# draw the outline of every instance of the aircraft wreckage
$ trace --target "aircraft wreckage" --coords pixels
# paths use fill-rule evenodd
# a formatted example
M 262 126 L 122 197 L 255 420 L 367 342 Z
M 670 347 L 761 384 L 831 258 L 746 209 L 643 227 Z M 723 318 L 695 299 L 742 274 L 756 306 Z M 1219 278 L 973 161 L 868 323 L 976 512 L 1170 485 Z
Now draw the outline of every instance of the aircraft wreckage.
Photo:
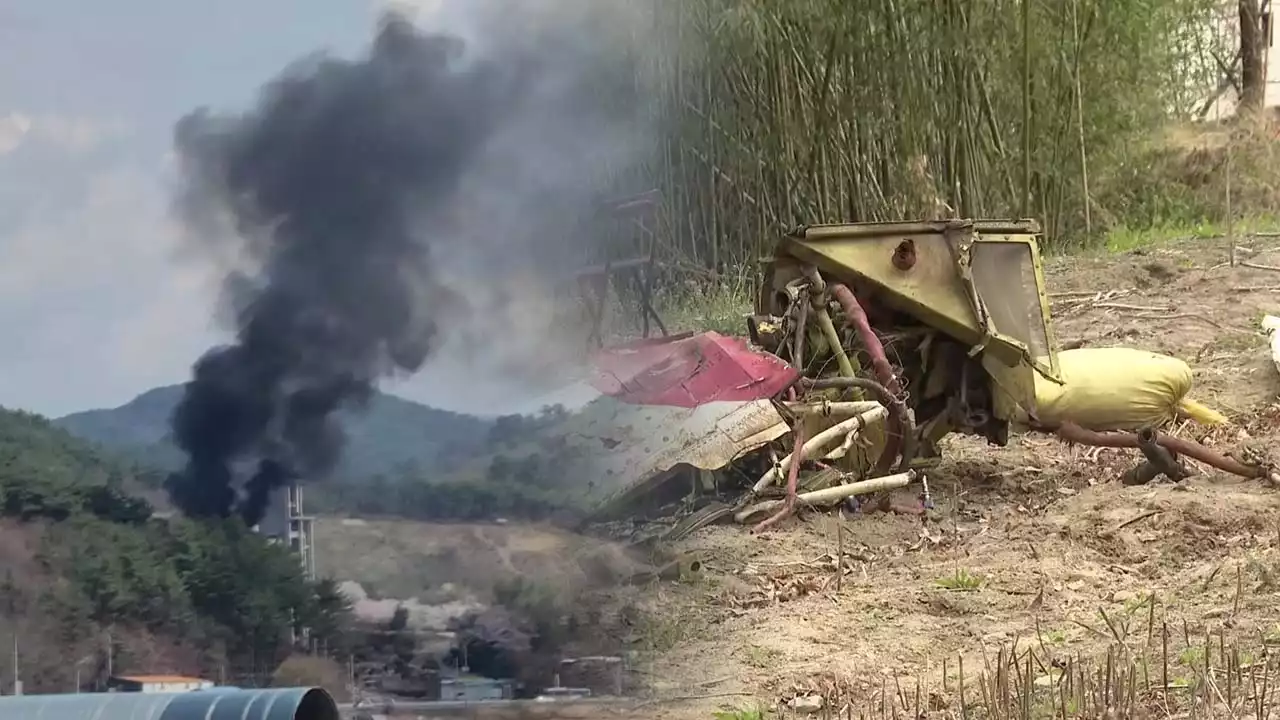
M 938 441 L 950 433 L 974 434 L 1002 447 L 1014 430 L 1052 433 L 1071 443 L 1138 450 L 1125 483 L 1149 482 L 1162 474 L 1177 482 L 1191 474 L 1186 458 L 1241 477 L 1276 480 L 1269 464 L 1238 460 L 1164 431 L 1178 417 L 1209 425 L 1225 424 L 1227 418 L 1187 398 L 1193 380 L 1189 366 L 1179 359 L 1128 347 L 1056 350 L 1038 245 L 1040 229 L 1033 221 L 953 221 L 820 225 L 799 228 L 781 238 L 767 267 L 754 312 L 745 319 L 746 338 L 696 332 L 600 348 L 592 355 L 590 384 L 601 396 L 583 409 L 565 432 L 579 459 L 562 468 L 589 522 L 632 517 L 649 507 L 701 494 L 734 497 L 698 522 L 731 516 L 762 529 L 803 505 L 827 506 L 870 494 L 885 508 L 918 513 L 929 503 L 928 475 L 939 459 Z M 907 488 L 913 503 L 905 507 L 881 491 Z

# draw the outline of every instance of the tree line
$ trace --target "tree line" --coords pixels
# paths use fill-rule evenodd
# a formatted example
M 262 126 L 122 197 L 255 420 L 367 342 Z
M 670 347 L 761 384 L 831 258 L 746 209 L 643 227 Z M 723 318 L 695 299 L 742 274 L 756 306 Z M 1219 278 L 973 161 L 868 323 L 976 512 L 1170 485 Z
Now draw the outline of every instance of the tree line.
M 488 430 L 484 452 L 476 453 L 476 461 L 457 470 L 439 474 L 417 463 L 405 463 L 395 471 L 318 486 L 307 496 L 315 500 L 316 509 L 364 515 L 386 515 L 426 521 L 473 521 L 497 518 L 537 521 L 557 518 L 574 511 L 573 498 L 563 487 L 563 470 L 574 452 L 562 431 L 569 414 L 563 406 L 551 405 L 532 415 L 513 414 L 496 417 Z
M 146 490 L 134 472 L 35 415 L 0 409 L 0 557 L 6 569 L 0 580 L 0 634 L 17 640 L 21 673 L 29 691 L 67 691 L 77 677 L 87 689 L 101 683 L 109 669 L 212 674 L 225 666 L 253 667 L 268 675 L 293 649 L 291 642 L 302 630 L 326 644 L 339 645 L 350 622 L 350 606 L 331 581 L 307 582 L 295 555 L 284 546 L 272 544 L 236 521 L 215 522 L 155 517 L 150 504 L 136 495 Z M 12 657 L 0 661 L 4 677 L 12 677 Z

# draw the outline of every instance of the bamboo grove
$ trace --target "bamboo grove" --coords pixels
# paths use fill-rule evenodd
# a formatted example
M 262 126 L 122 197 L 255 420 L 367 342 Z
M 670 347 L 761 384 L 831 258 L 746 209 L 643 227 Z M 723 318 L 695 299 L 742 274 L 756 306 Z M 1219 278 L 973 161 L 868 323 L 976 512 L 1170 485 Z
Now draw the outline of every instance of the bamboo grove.
M 800 223 L 897 219 L 947 212 L 965 216 L 1035 217 L 1043 223 L 1050 244 L 1076 244 L 1121 213 L 1136 175 L 1141 180 L 1143 140 L 1174 119 L 1191 116 L 1220 76 L 1214 58 L 1230 40 L 1207 30 L 1221 9 L 1212 0 L 766 0 L 647 0 L 644 32 L 633 35 L 639 94 L 654 141 L 637 176 L 629 173 L 626 186 L 662 192 L 655 233 L 662 254 L 704 269 L 721 269 L 751 262 L 782 229 Z

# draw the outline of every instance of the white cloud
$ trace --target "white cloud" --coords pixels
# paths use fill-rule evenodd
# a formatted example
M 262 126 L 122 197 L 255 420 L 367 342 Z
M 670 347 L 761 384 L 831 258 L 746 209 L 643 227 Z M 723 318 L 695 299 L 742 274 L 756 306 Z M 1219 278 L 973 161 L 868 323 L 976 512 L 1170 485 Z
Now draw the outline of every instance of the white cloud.
M 439 11 L 444 5 L 444 0 L 372 0 L 372 5 L 375 11 L 392 10 L 399 11 L 410 16 L 428 17 L 432 14 Z
M 0 155 L 6 154 L 16 149 L 22 142 L 31 125 L 31 119 L 19 113 L 11 112 L 0 119 Z
M 0 354 L 0 405 L 23 407 L 54 415 L 85 408 L 117 404 L 152 386 L 184 380 L 190 364 L 216 336 L 210 329 L 211 283 L 206 270 L 176 260 L 178 229 L 168 217 L 168 193 L 157 172 L 146 166 L 118 165 L 92 174 L 83 195 L 53 185 L 43 189 L 56 199 L 60 191 L 78 201 L 49 204 L 0 236 L 0 333 L 17 343 L 19 351 Z
M 127 129 L 122 121 L 69 116 L 56 114 L 41 114 L 33 115 L 11 110 L 7 115 L 0 116 L 0 156 L 11 153 L 26 143 L 30 142 L 47 144 L 67 152 L 79 153 L 94 149 L 108 140 L 123 134 Z

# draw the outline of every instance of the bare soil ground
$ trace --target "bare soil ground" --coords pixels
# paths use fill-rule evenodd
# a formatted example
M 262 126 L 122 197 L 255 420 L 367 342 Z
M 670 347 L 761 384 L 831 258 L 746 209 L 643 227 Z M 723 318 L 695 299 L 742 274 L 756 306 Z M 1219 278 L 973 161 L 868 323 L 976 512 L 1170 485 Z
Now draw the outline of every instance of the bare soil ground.
M 429 523 L 390 519 L 355 519 L 328 517 L 317 520 L 315 534 L 319 575 L 359 582 L 371 596 L 400 599 L 417 598 L 426 604 L 471 598 L 485 599 L 495 581 L 517 575 L 565 580 L 581 575 L 581 558 L 595 549 L 596 541 L 548 526 L 520 524 L 474 523 Z
M 717 709 L 783 707 L 792 697 L 822 695 L 827 708 L 876 706 L 899 687 L 908 699 L 920 684 L 932 710 L 953 709 L 961 659 L 968 675 L 971 704 L 979 693 L 972 678 L 1013 642 L 1037 647 L 1044 661 L 1105 656 L 1108 646 L 1159 649 L 1166 626 L 1169 648 L 1137 683 L 1141 689 L 1166 674 L 1171 685 L 1181 685 L 1205 655 L 1237 645 L 1244 657 L 1256 657 L 1280 635 L 1280 491 L 1257 482 L 1204 473 L 1177 487 L 1163 481 L 1144 487 L 1124 487 L 1116 478 L 1135 461 L 1129 451 L 1070 448 L 1054 438 L 1021 435 L 1001 449 L 965 437 L 950 442 L 944 466 L 930 474 L 937 509 L 929 518 L 884 514 L 803 517 L 757 537 L 737 525 L 706 528 L 685 541 L 684 548 L 706 557 L 701 581 L 659 585 L 649 601 L 656 619 L 648 631 L 655 659 L 641 671 L 659 699 L 646 709 L 646 717 L 710 718 Z M 1227 243 L 1198 241 L 1107 256 L 1054 259 L 1046 264 L 1059 344 L 1136 346 L 1182 357 L 1195 368 L 1194 398 L 1232 417 L 1232 427 L 1213 431 L 1204 441 L 1227 452 L 1247 438 L 1273 444 L 1280 441 L 1280 379 L 1257 325 L 1264 312 L 1280 314 L 1280 272 L 1225 266 Z M 1255 263 L 1280 265 L 1280 242 L 1256 239 Z M 836 582 L 837 524 L 843 524 L 844 575 Z M 1205 431 L 1185 426 L 1177 432 L 1200 438 Z

